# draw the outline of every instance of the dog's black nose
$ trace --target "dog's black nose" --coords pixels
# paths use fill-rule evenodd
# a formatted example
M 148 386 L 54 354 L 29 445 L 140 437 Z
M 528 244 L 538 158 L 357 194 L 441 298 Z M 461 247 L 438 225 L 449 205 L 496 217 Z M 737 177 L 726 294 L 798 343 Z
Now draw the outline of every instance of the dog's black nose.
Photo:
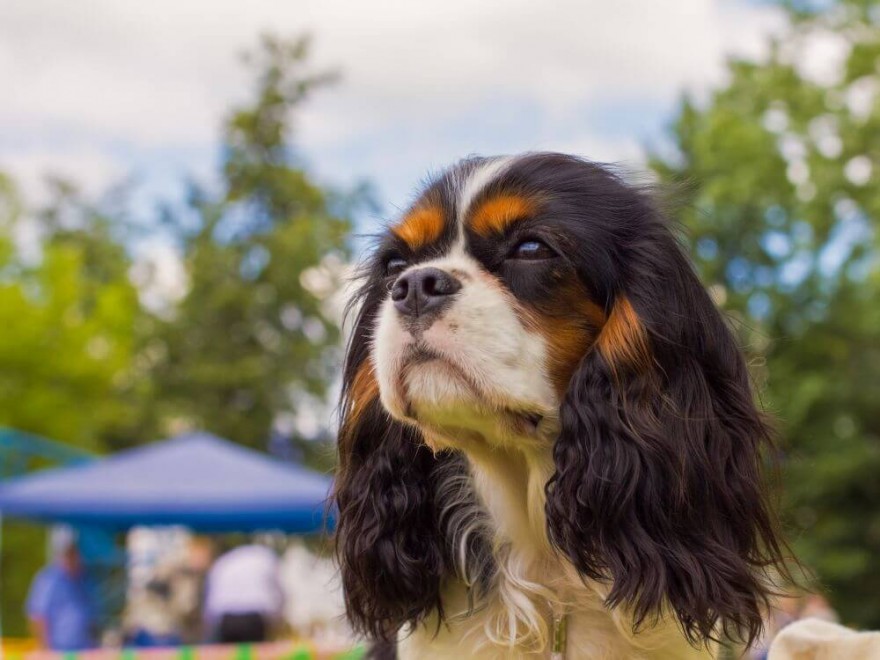
M 448 273 L 437 268 L 428 267 L 409 271 L 401 275 L 394 284 L 391 291 L 391 296 L 395 306 L 400 314 L 414 318 L 432 311 L 437 311 L 450 302 L 453 295 L 461 289 L 461 283 Z

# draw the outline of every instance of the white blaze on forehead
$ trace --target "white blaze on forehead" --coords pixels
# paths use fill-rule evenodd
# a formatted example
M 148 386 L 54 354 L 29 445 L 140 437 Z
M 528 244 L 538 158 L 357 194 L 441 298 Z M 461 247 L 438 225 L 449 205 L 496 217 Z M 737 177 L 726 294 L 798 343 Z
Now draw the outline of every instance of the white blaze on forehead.
M 480 165 L 470 172 L 463 184 L 458 187 L 457 203 L 458 215 L 459 244 L 463 245 L 464 233 L 464 222 L 473 201 L 482 190 L 501 175 L 517 158 L 513 156 L 504 156 L 495 158 Z

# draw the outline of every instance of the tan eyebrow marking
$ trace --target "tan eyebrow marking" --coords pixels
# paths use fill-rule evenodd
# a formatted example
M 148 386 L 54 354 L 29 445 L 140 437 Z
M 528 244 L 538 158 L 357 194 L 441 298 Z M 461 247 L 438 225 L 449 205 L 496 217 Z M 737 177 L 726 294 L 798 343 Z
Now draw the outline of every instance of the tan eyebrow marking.
M 535 205 L 531 199 L 518 195 L 506 194 L 492 197 L 481 203 L 474 212 L 470 221 L 471 228 L 481 236 L 486 237 L 493 233 L 501 233 L 512 223 L 533 213 Z
M 408 244 L 410 248 L 415 249 L 422 247 L 440 238 L 445 224 L 442 208 L 436 206 L 426 206 L 411 210 L 396 226 L 392 228 L 392 232 Z

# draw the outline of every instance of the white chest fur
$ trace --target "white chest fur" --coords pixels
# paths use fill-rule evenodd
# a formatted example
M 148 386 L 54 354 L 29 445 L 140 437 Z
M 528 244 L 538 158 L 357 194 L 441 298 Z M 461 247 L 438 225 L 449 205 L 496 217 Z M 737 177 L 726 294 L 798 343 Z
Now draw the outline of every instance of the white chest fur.
M 656 625 L 633 636 L 631 619 L 621 610 L 610 611 L 603 602 L 607 587 L 594 583 L 585 584 L 572 566 L 550 545 L 546 531 L 544 488 L 554 469 L 549 451 L 512 452 L 478 440 L 462 448 L 467 455 L 476 492 L 491 521 L 493 550 L 499 573 L 485 601 L 469 611 L 466 585 L 456 581 L 447 585 L 443 595 L 445 620 L 439 624 L 435 614 L 415 630 L 401 631 L 398 651 L 400 659 L 440 659 L 551 658 L 555 618 L 565 617 L 567 639 L 563 659 L 602 659 L 686 660 L 714 657 L 707 647 L 695 648 L 686 641 L 673 620 L 661 619 Z
M 563 657 L 567 660 L 692 660 L 713 658 L 714 654 L 706 648 L 695 648 L 689 645 L 672 622 L 666 621 L 633 637 L 620 621 L 602 605 L 599 595 L 592 599 L 581 598 L 577 609 L 567 615 L 567 641 Z M 432 660 L 451 659 L 456 660 L 551 659 L 550 640 L 540 649 L 521 645 L 505 646 L 490 642 L 485 633 L 486 627 L 494 625 L 495 611 L 490 607 L 459 618 L 452 616 L 443 624 L 438 625 L 434 616 L 416 630 L 402 633 L 397 647 L 400 660 Z M 456 584 L 448 587 L 444 600 L 447 612 L 464 612 L 467 606 L 464 585 Z

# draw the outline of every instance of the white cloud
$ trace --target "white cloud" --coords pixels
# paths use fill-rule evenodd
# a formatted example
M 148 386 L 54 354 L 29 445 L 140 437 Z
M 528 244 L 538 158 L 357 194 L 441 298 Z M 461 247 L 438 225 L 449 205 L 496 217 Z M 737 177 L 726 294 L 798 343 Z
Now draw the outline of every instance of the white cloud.
M 643 135 L 609 136 L 589 124 L 589 110 L 611 104 L 644 106 L 646 114 L 669 108 L 684 87 L 699 93 L 722 79 L 725 54 L 760 54 L 768 33 L 779 29 L 782 15 L 774 8 L 732 1 L 686 0 L 664 3 L 641 0 L 565 0 L 550 5 L 521 0 L 382 0 L 368 3 L 355 0 L 251 1 L 246 6 L 229 0 L 95 0 L 77 4 L 64 0 L 32 0 L 0 4 L 0 78 L 7 93 L 0 107 L 0 165 L 31 172 L 37 162 L 82 162 L 82 172 L 99 179 L 127 165 L 109 152 L 121 143 L 134 159 L 138 151 L 210 149 L 224 110 L 245 92 L 246 77 L 234 57 L 262 31 L 315 34 L 315 66 L 339 68 L 343 83 L 318 95 L 302 116 L 301 126 L 304 151 L 325 177 L 348 181 L 358 176 L 371 178 L 399 204 L 406 186 L 419 180 L 427 169 L 474 151 L 511 151 L 527 148 L 561 148 L 608 160 L 637 158 Z M 71 151 L 68 141 L 94 146 Z
M 186 294 L 188 282 L 184 264 L 178 252 L 163 239 L 149 239 L 138 246 L 129 275 L 131 280 L 137 287 L 143 304 L 153 312 L 162 315 L 170 313 L 173 303 L 179 300 Z
M 358 107 L 358 124 L 384 123 L 391 117 L 408 120 L 417 112 L 428 119 L 447 117 L 494 98 L 516 97 L 532 99 L 540 107 L 564 118 L 577 103 L 627 99 L 670 99 L 684 86 L 702 87 L 720 79 L 725 52 L 758 54 L 763 47 L 767 31 L 778 26 L 778 14 L 771 9 L 707 0 L 678 0 L 674 3 L 617 0 L 613 3 L 565 0 L 549 6 L 524 0 L 485 0 L 479 3 L 452 0 L 428 3 L 396 2 L 374 3 L 321 2 L 309 5 L 306 22 L 318 34 L 317 54 L 323 61 L 342 63 L 347 83 L 339 95 L 360 104 L 347 108 Z
M 828 30 L 812 30 L 786 45 L 785 54 L 798 72 L 803 78 L 818 85 L 829 86 L 837 84 L 843 79 L 846 60 L 850 53 L 851 47 L 850 41 L 842 34 L 835 33 Z
M 12 150 L 0 151 L 0 169 L 9 173 L 18 182 L 25 200 L 33 201 L 42 198 L 46 192 L 45 181 L 47 176 L 54 176 L 74 182 L 85 194 L 99 194 L 109 184 L 120 182 L 129 173 L 130 165 L 99 148 L 86 145 L 54 147 L 34 140 L 34 143 Z

